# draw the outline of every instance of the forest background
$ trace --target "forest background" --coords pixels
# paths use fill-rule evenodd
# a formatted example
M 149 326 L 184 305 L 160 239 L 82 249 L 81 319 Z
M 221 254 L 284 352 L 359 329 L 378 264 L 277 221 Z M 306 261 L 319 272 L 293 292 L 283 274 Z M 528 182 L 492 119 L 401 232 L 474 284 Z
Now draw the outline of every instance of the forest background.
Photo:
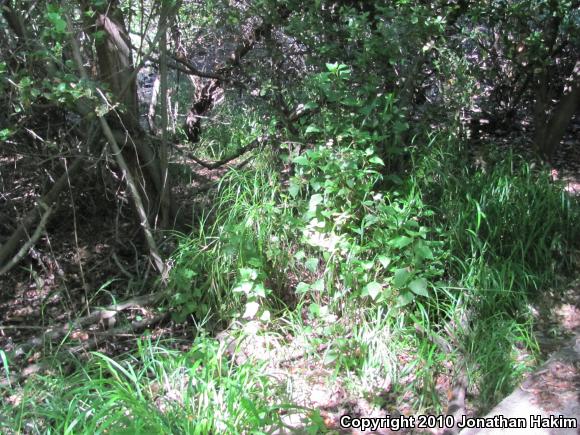
M 580 10 L 578 0 L 413 0 L 381 1 L 322 0 L 46 1 L 2 0 L 0 22 L 0 391 L 0 429 L 7 433 L 212 433 L 262 433 L 299 428 L 314 433 L 337 429 L 338 415 L 443 413 L 457 401 L 457 414 L 481 415 L 502 399 L 570 332 L 556 322 L 561 305 L 577 314 L 578 288 L 567 292 L 579 264 L 579 158 Z

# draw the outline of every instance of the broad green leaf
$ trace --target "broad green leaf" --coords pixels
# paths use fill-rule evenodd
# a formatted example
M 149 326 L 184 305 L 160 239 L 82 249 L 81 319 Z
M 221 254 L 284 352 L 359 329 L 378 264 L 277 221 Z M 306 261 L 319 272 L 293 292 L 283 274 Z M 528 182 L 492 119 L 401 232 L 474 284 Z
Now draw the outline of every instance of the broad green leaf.
M 234 293 L 241 292 L 247 295 L 251 292 L 254 285 L 252 282 L 245 281 L 247 282 L 243 282 L 239 285 L 233 288 L 233 290 L 232 290 Z
M 379 283 L 375 281 L 368 283 L 363 290 L 363 292 L 369 295 L 373 301 L 375 300 L 382 290 L 383 288 L 382 284 Z
M 300 261 L 306 257 L 306 255 L 304 251 L 302 249 L 294 254 L 294 258 L 299 261 Z
M 377 259 L 379 259 L 378 260 L 382 266 L 382 267 L 386 269 L 390 265 L 391 261 L 392 260 L 388 257 L 384 255 L 379 255 Z
M 318 317 L 320 314 L 320 307 L 318 304 L 314 303 L 313 303 L 309 305 L 309 311 L 313 316 Z
M 309 203 L 309 210 L 311 211 L 315 211 L 317 206 L 321 203 L 323 202 L 323 196 L 320 194 L 315 194 L 311 196 Z
M 256 279 L 258 274 L 256 270 L 251 268 L 240 268 L 239 271 L 241 280 L 244 281 L 252 281 Z
M 256 302 L 253 301 L 251 302 L 246 303 L 245 311 L 243 315 L 243 318 L 250 319 L 254 318 L 259 309 L 260 305 Z
M 382 166 L 384 166 L 385 165 L 383 160 L 379 157 L 378 156 L 374 156 L 369 159 L 370 164 L 371 163 L 378 164 Z
M 307 268 L 310 272 L 315 273 L 318 269 L 318 265 L 319 261 L 318 258 L 312 257 L 306 260 L 305 264 L 306 270 Z
M 0 140 L 7 140 L 12 134 L 13 133 L 12 130 L 5 128 L 1 130 L 0 131 Z
M 292 181 L 290 181 L 288 189 L 289 194 L 293 197 L 291 198 L 296 198 L 300 190 L 300 186 L 296 183 Z
M 407 220 L 404 225 L 405 228 L 414 229 L 415 229 L 419 228 L 419 224 L 417 221 L 413 220 Z
M 50 12 L 52 13 L 47 13 L 47 17 L 50 22 L 52 23 L 54 28 L 57 33 L 64 33 L 66 29 L 66 21 L 62 18 L 58 12 Z
M 429 297 L 428 290 L 427 292 L 427 287 L 428 283 L 426 279 L 422 278 L 419 278 L 412 281 L 408 284 L 409 289 L 414 293 L 421 296 Z
M 21 87 L 28 87 L 32 85 L 32 81 L 30 77 L 26 76 L 20 80 L 19 85 Z
M 248 264 L 258 269 L 261 269 L 263 266 L 263 260 L 257 257 L 252 257 L 247 260 Z M 258 272 L 255 269 L 255 277 L 251 279 L 256 279 L 257 275 Z
M 335 63 L 326 63 L 326 67 L 329 72 L 335 72 L 338 68 L 339 64 L 337 62 Z
M 311 285 L 311 289 L 314 291 L 323 292 L 325 288 L 324 283 L 325 282 L 321 279 L 320 279 L 316 281 Z
M 400 236 L 393 239 L 388 242 L 389 245 L 395 248 L 401 249 L 407 246 L 413 242 L 413 239 L 409 237 L 405 236 Z
M 183 323 L 187 317 L 189 313 L 186 313 L 185 311 L 182 311 L 178 312 L 173 312 L 171 316 L 173 321 L 177 323 Z
M 393 287 L 397 288 L 398 289 L 405 287 L 411 275 L 411 274 L 407 269 L 403 268 L 402 268 L 395 271 L 392 283 Z
M 326 353 L 324 357 L 324 364 L 328 365 L 335 361 L 337 359 L 338 355 L 336 351 L 330 351 Z
M 310 285 L 306 283 L 302 282 L 300 282 L 296 287 L 296 293 L 301 294 L 305 293 L 310 289 Z
M 350 97 L 347 97 L 341 101 L 343 105 L 354 107 L 358 106 L 360 103 L 360 101 L 358 99 Z
M 263 284 L 261 283 L 255 285 L 252 292 L 257 296 L 264 297 L 262 298 L 266 297 L 266 290 Z
M 374 262 L 372 261 L 364 261 L 362 262 L 361 263 L 361 267 L 366 271 L 368 271 L 372 269 L 374 265 Z
M 429 246 L 422 242 L 420 242 L 415 245 L 414 250 L 415 254 L 418 258 L 420 260 L 426 259 L 431 260 L 433 260 L 433 255 L 432 251 Z
M 364 217 L 363 222 L 364 229 L 380 221 L 381 219 L 377 216 L 372 214 L 368 214 Z
M 402 292 L 401 292 L 398 298 L 398 306 L 400 307 L 405 306 L 414 301 L 415 297 L 415 296 L 412 292 L 408 291 L 404 291 Z
M 305 131 L 305 135 L 316 133 L 320 133 L 322 130 L 318 127 L 315 125 L 312 124 L 308 126 Z
M 267 310 L 266 309 L 260 317 L 260 320 L 264 322 L 266 322 L 270 321 L 271 315 L 269 311 Z
M 310 160 L 305 156 L 299 155 L 301 156 L 296 156 L 293 160 L 294 163 L 298 165 L 305 166 L 309 165 L 310 164 Z

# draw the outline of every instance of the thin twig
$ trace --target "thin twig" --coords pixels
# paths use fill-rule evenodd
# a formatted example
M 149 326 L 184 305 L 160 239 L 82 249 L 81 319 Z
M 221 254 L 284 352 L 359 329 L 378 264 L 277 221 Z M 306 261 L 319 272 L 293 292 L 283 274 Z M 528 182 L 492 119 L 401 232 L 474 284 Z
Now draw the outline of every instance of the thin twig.
M 134 337 L 136 333 L 146 328 L 150 327 L 163 321 L 168 316 L 168 312 L 153 317 L 134 322 L 122 327 L 112 329 L 109 331 L 86 331 L 87 334 L 93 335 L 93 337 L 75 346 L 66 348 L 57 353 L 54 357 L 55 359 L 68 353 L 77 354 L 94 349 L 112 336 L 120 337 Z M 12 373 L 7 380 L 0 380 L 0 387 L 7 385 L 15 384 L 33 374 L 41 372 L 50 368 L 47 361 L 33 364 L 26 367 L 18 374 Z

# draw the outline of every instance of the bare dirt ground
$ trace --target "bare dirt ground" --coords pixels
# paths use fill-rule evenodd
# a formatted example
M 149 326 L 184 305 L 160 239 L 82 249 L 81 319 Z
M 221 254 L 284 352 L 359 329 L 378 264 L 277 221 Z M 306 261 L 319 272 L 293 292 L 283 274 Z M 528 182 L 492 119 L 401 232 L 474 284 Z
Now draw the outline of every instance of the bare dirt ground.
M 25 372 L 50 352 L 49 342 L 40 343 L 56 329 L 73 323 L 76 319 L 93 315 L 98 310 L 155 290 L 156 282 L 137 220 L 130 201 L 125 195 L 123 182 L 107 167 L 107 163 L 86 161 L 86 175 L 71 177 L 70 184 L 60 196 L 58 205 L 39 240 L 27 253 L 21 262 L 6 274 L 0 276 L 0 348 L 8 353 L 18 350 L 20 345 L 36 340 L 33 354 L 18 360 L 21 369 Z M 45 167 L 37 164 L 38 157 L 33 151 L 20 153 L 2 147 L 0 155 L 0 244 L 7 240 L 25 214 L 35 206 L 35 201 L 51 181 L 65 171 L 62 161 L 50 161 Z M 180 208 L 181 229 L 186 232 L 195 224 L 195 211 L 211 206 L 211 188 L 228 168 L 221 168 L 210 171 L 191 161 L 181 158 L 176 162 L 177 170 L 187 169 L 177 176 L 187 178 L 174 193 Z M 96 319 L 94 324 L 87 324 L 72 333 L 72 346 L 86 344 L 89 338 L 103 333 L 115 325 Z M 134 339 L 130 335 L 112 340 L 100 340 L 95 348 L 108 354 L 116 354 L 132 348 Z M 117 325 L 133 323 L 137 318 L 155 317 L 154 311 L 144 307 L 133 307 L 114 317 Z M 179 337 L 192 334 L 185 326 L 165 323 L 152 332 L 154 336 Z M 170 237 L 160 242 L 160 249 L 168 256 L 176 246 Z

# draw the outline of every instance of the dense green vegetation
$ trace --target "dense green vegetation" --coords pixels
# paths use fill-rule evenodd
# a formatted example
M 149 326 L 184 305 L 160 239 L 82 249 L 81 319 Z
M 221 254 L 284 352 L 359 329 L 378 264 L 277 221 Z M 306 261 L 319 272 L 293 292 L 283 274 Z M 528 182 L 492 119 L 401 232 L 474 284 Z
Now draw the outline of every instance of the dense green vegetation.
M 87 242 L 131 246 L 128 261 L 97 279 L 89 257 L 71 254 L 72 266 L 53 282 L 50 294 L 64 294 L 57 317 L 44 308 L 35 321 L 40 333 L 68 320 L 65 335 L 48 336 L 20 352 L 16 335 L 0 348 L 0 433 L 267 433 L 290 424 L 289 416 L 296 415 L 310 434 L 330 430 L 323 411 L 294 393 L 287 378 L 276 375 L 288 361 L 308 377 L 313 366 L 323 367 L 327 381 L 341 384 L 350 398 L 365 398 L 384 412 L 445 413 L 450 389 L 464 381 L 471 412 L 486 412 L 508 394 L 542 359 L 535 336 L 534 305 L 559 289 L 576 270 L 580 245 L 580 204 L 552 174 L 578 107 L 580 24 L 578 1 L 558 0 L 352 2 L 343 0 L 130 2 L 123 1 L 33 2 L 17 0 L 2 2 L 0 65 L 1 202 L 0 301 L 9 300 L 15 283 L 48 282 L 34 252 L 51 253 L 51 221 L 68 221 L 66 230 L 55 231 L 65 248 Z M 109 337 L 103 319 L 78 326 L 71 322 L 100 308 L 141 294 L 155 294 L 152 310 L 125 314 Z M 0 331 L 10 334 L 21 325 L 1 318 Z M 153 103 L 144 108 L 143 88 L 153 88 Z M 91 340 L 93 336 L 120 343 L 116 349 Z M 143 84 L 145 71 L 154 71 L 155 83 Z M 42 367 L 26 376 L 27 361 Z M 115 230 L 99 230 L 99 219 Z M 70 291 L 77 283 L 82 295 Z M 28 181 L 26 196 L 19 190 Z

